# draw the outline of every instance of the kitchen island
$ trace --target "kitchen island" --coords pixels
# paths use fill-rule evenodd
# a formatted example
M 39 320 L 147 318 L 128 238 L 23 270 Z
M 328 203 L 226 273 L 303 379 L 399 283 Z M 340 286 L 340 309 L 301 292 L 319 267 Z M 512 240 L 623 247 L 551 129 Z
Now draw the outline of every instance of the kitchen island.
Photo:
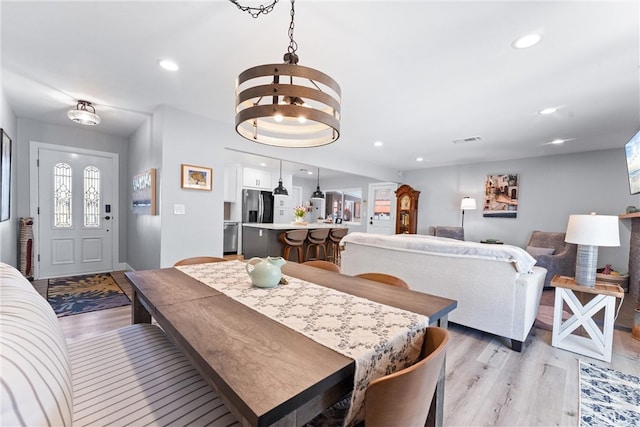
M 293 223 L 289 224 L 251 223 L 243 223 L 243 254 L 245 259 L 249 259 L 254 257 L 279 256 L 283 255 L 284 246 L 279 239 L 280 234 L 289 230 L 301 229 L 338 228 L 348 228 L 341 224 L 310 222 L 306 224 Z M 291 255 L 291 261 L 298 261 L 294 250 Z M 306 244 L 302 249 L 306 249 Z

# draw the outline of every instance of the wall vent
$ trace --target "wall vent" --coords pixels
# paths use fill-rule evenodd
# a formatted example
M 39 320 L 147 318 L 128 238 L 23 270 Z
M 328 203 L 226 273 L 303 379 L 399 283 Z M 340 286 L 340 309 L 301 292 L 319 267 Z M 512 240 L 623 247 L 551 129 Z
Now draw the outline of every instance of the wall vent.
M 458 139 L 451 141 L 455 144 L 460 144 L 474 142 L 478 142 L 483 138 L 479 136 L 472 136 L 474 137 L 470 137 L 459 139 Z

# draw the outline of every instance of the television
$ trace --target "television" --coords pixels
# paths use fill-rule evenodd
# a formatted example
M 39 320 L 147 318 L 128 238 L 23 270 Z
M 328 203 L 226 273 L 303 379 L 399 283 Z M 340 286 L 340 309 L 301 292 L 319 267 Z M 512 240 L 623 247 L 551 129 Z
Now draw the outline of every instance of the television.
M 640 193 L 640 130 L 625 144 L 625 153 L 626 157 L 630 191 L 631 195 Z

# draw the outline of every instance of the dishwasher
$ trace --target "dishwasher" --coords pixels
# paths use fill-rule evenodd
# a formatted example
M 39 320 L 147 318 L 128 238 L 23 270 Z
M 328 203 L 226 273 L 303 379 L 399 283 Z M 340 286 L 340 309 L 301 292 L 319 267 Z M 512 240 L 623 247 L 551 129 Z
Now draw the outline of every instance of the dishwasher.
M 224 254 L 236 254 L 238 249 L 238 231 L 239 223 L 235 222 L 224 222 L 223 245 L 223 250 Z

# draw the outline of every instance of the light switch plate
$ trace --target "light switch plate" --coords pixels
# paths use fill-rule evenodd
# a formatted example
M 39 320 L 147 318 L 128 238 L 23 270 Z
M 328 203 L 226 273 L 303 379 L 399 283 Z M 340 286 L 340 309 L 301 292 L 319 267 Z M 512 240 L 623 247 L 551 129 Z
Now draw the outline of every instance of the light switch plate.
M 174 204 L 174 208 L 173 210 L 175 215 L 184 215 L 186 211 L 185 206 L 184 204 Z

